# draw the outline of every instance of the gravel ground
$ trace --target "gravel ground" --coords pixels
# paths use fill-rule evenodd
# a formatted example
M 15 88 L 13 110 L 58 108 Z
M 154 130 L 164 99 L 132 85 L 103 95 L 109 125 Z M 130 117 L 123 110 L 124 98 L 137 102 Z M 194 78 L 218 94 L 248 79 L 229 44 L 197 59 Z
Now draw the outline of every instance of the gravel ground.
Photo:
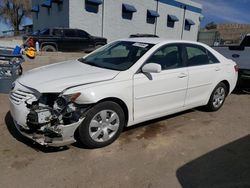
M 192 188 L 199 187 L 250 187 L 250 94 L 238 93 L 229 96 L 223 108 L 219 112 L 209 113 L 196 108 L 176 115 L 169 116 L 134 126 L 125 130 L 117 141 L 111 145 L 102 149 L 90 150 L 84 149 L 78 144 L 74 144 L 68 147 L 55 149 L 40 147 L 20 135 L 15 128 L 9 113 L 8 96 L 4 94 L 0 94 L 0 163 L 0 186 L 5 188 L 54 187 L 76 188 L 85 187 L 144 187 L 148 188 L 157 187 L 171 188 L 180 187 L 188 187 Z M 24 65 L 25 71 L 38 66 L 82 56 L 82 54 L 61 53 L 43 54 L 34 60 L 28 60 Z

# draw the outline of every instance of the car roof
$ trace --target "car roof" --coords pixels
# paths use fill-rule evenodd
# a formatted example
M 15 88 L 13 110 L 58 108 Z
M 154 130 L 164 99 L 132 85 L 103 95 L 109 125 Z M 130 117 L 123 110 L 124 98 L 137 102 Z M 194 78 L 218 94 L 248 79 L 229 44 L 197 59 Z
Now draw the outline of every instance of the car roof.
M 153 44 L 168 43 L 186 43 L 197 44 L 202 45 L 202 43 L 196 42 L 194 41 L 180 40 L 167 39 L 163 38 L 147 37 L 140 37 L 136 38 L 132 38 L 122 39 L 120 41 L 136 42 L 145 43 Z

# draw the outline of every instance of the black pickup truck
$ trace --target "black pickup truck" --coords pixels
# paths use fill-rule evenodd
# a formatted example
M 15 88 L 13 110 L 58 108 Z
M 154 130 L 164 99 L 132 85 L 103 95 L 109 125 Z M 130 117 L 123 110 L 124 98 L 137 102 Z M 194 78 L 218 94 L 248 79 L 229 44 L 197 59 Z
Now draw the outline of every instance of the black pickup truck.
M 45 29 L 41 31 L 37 31 L 31 34 L 26 35 L 23 37 L 23 41 L 26 41 L 28 37 L 32 37 L 31 38 L 34 44 L 34 46 L 37 41 L 39 42 L 40 49 L 43 51 L 53 52 L 58 51 L 68 51 L 66 52 L 73 51 L 90 51 L 95 49 L 103 45 L 107 44 L 107 39 L 105 38 L 93 36 L 86 32 L 86 31 L 78 29 L 60 28 L 55 28 L 53 29 Z
M 250 88 L 250 34 L 247 34 L 243 39 L 239 45 L 231 46 L 223 46 L 213 47 L 213 48 L 226 57 L 235 61 L 239 67 L 238 87 L 249 88 Z

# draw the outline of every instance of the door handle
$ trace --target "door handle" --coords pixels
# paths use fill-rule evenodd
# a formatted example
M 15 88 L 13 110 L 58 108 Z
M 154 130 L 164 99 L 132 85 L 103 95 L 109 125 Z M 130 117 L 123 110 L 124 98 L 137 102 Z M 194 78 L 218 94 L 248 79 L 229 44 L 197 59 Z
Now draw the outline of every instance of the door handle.
M 214 69 L 216 70 L 214 71 L 220 71 L 222 69 L 218 67 Z
M 184 78 L 188 76 L 186 73 L 180 73 L 180 75 L 178 75 L 178 78 Z

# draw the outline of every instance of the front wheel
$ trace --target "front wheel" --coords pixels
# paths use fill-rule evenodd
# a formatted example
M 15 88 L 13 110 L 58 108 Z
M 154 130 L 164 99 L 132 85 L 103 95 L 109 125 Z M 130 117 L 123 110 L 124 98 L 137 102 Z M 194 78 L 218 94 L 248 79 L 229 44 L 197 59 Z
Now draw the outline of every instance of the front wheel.
M 103 102 L 96 105 L 91 109 L 88 112 L 82 124 L 80 125 L 79 130 L 79 136 L 80 140 L 85 147 L 90 148 L 98 148 L 106 146 L 110 144 L 116 140 L 122 131 L 125 124 L 125 120 L 124 113 L 121 107 L 116 103 L 109 101 L 105 102 Z
M 228 89 L 225 84 L 221 82 L 221 83 L 218 84 L 213 91 L 210 97 L 208 104 L 206 106 L 207 110 L 210 111 L 216 111 L 220 109 L 223 105 L 226 97 L 227 95 Z

